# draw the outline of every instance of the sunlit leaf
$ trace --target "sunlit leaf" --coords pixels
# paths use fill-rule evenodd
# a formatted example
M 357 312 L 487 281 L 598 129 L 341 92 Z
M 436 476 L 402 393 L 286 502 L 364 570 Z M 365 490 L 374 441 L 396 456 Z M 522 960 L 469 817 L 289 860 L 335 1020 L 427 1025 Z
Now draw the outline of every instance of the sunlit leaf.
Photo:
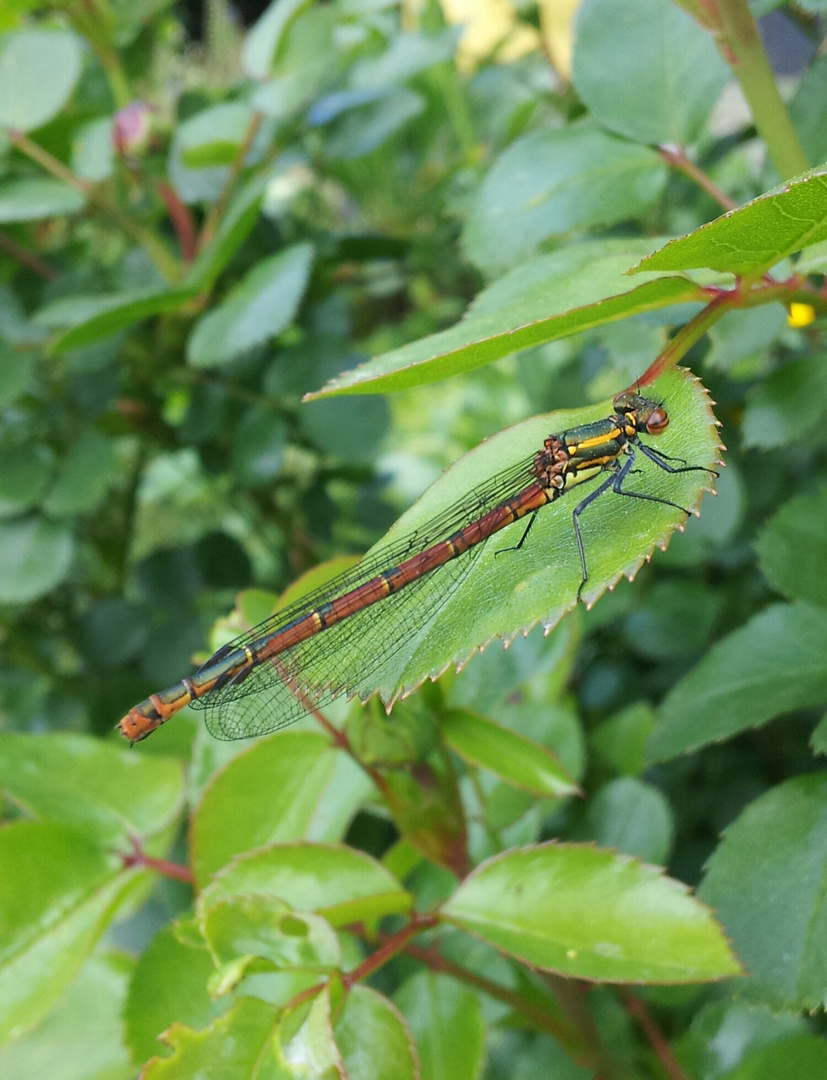
M 741 972 L 721 930 L 706 907 L 688 895 L 686 887 L 636 860 L 594 847 L 551 843 L 511 850 L 482 864 L 464 881 L 440 911 L 445 919 L 523 962 L 573 977 L 616 982 L 681 982 L 709 980 Z
M 636 240 L 598 240 L 570 246 L 521 264 L 478 295 L 462 320 L 453 327 L 375 357 L 333 379 L 314 396 L 335 393 L 386 393 L 441 380 L 492 362 L 517 351 L 555 340 L 642 312 L 704 298 L 700 289 L 684 277 L 654 277 L 638 286 L 624 272 L 651 247 L 651 242 Z
M 676 240 L 643 259 L 635 271 L 671 271 L 705 267 L 725 272 L 758 276 L 786 257 L 811 245 L 827 239 L 827 170 L 819 168 L 794 179 Z

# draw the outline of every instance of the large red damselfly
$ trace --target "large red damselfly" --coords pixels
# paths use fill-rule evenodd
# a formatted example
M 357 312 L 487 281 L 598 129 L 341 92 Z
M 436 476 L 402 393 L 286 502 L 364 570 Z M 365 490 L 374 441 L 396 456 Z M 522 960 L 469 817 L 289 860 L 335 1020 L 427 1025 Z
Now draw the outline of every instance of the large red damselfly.
M 547 437 L 533 457 L 493 477 L 458 506 L 452 507 L 406 537 L 357 563 L 352 569 L 223 646 L 190 677 L 134 706 L 119 723 L 121 733 L 133 743 L 146 737 L 186 705 L 205 710 L 208 730 L 219 739 L 236 739 L 266 734 L 291 724 L 307 713 L 307 701 L 314 707 L 324 706 L 341 693 L 354 692 L 350 676 L 335 676 L 337 649 L 358 658 L 360 678 L 407 645 L 405 630 L 428 616 L 417 608 L 416 584 L 439 574 L 445 589 L 453 588 L 468 573 L 485 541 L 512 523 L 527 517 L 528 523 L 515 549 L 524 545 L 539 510 L 585 481 L 603 478 L 573 509 L 572 519 L 582 575 L 578 598 L 589 576 L 580 522 L 584 510 L 606 492 L 670 506 L 689 514 L 687 509 L 665 498 L 628 489 L 623 485 L 634 467 L 638 451 L 667 474 L 714 470 L 685 463 L 641 442 L 640 435 L 660 436 L 670 421 L 662 404 L 629 390 L 614 398 L 612 415 Z M 391 597 L 411 612 L 393 620 L 397 629 L 381 639 L 380 655 L 359 655 L 360 640 L 382 615 L 375 606 Z

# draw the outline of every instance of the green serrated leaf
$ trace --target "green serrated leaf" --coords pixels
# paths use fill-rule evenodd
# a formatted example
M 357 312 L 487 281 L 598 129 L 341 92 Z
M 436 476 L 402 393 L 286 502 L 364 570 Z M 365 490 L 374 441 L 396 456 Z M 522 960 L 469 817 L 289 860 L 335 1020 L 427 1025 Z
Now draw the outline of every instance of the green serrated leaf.
M 255 894 L 278 897 L 297 910 L 323 914 L 334 926 L 409 910 L 411 898 L 389 871 L 366 853 L 342 846 L 306 843 L 275 844 L 239 857 L 211 882 L 201 893 L 199 906 L 204 909 L 226 897 L 242 894 Z
M 222 1080 L 250 1080 L 257 1075 L 272 1080 L 291 1080 L 291 1076 L 277 1068 L 272 1042 L 280 1014 L 277 1007 L 256 998 L 244 997 L 202 1031 L 195 1031 L 175 1021 L 164 1034 L 163 1040 L 173 1051 L 171 1056 L 162 1059 L 154 1058 L 142 1071 L 142 1080 L 191 1080 L 195 1077 L 214 1075 L 216 1063 L 220 1062 Z
M 368 986 L 356 985 L 349 992 L 340 1011 L 334 1020 L 333 1033 L 344 1068 L 344 1074 L 352 1080 L 380 1080 L 391 1077 L 395 1080 L 419 1080 L 420 1075 L 427 1079 L 427 1073 L 421 1074 L 414 1044 L 403 1017 L 392 1002 Z
M 632 6 L 625 0 L 586 0 L 578 9 L 572 72 L 572 84 L 592 115 L 609 129 L 638 142 L 653 145 L 670 142 L 684 147 L 695 142 L 730 73 L 710 33 L 677 4 L 664 4 L 657 0 L 637 0 Z
M 447 976 L 428 971 L 422 971 L 405 981 L 393 997 L 411 1029 L 420 1061 L 422 1080 L 478 1080 L 485 1059 L 486 1035 L 480 999 L 473 991 Z
M 823 885 L 827 871 L 827 773 L 794 777 L 755 800 L 727 830 L 721 843 L 711 857 L 698 895 L 714 907 L 751 977 L 739 986 L 739 993 L 751 1000 L 775 1009 L 811 1011 L 820 1006 L 827 993 L 827 955 L 824 948 L 827 919 Z
M 822 704 L 827 700 L 827 611 L 804 603 L 792 605 L 775 604 L 720 641 L 668 694 L 660 709 L 660 721 L 647 743 L 648 761 L 663 760 L 727 738 L 743 730 L 759 726 L 775 716 L 795 709 Z
M 52 822 L 18 822 L 0 829 L 0 925 L 3 929 L 0 947 L 0 1042 L 20 1037 L 40 1022 L 62 996 L 109 921 L 121 893 L 130 886 L 135 876 L 122 872 L 118 858 L 69 827 Z
M 36 736 L 8 733 L 0 737 L 0 787 L 20 806 L 33 815 L 65 822 L 102 844 L 124 846 L 130 836 L 146 839 L 169 828 L 177 819 L 183 808 L 184 787 L 180 763 L 171 759 L 142 759 L 126 750 L 90 737 L 65 733 Z
M 198 882 L 203 886 L 212 874 L 230 861 L 233 856 L 275 841 L 288 841 L 316 834 L 314 820 L 325 791 L 332 778 L 336 753 L 324 736 L 310 732 L 282 732 L 250 747 L 231 761 L 212 779 L 195 811 L 192 827 L 193 868 Z
M 552 236 L 591 226 L 605 225 L 636 216 L 657 198 L 665 182 L 666 166 L 654 150 L 624 142 L 587 123 L 558 129 L 533 132 L 515 141 L 495 163 L 482 184 L 471 209 L 461 241 L 468 257 L 490 276 L 503 272 L 536 252 L 538 245 Z
M 486 718 L 465 711 L 453 710 L 443 717 L 441 723 L 442 734 L 449 746 L 464 759 L 488 770 L 510 784 L 540 796 L 561 797 L 577 793 L 578 787 L 553 755 L 544 747 Z
M 779 592 L 794 600 L 804 600 L 827 607 L 827 537 L 823 524 L 827 517 L 827 487 L 816 492 L 798 495 L 782 506 L 761 531 L 756 542 L 756 548 L 761 568 L 771 585 Z
M 497 555 L 519 543 L 527 524 L 519 520 L 470 553 L 419 581 L 412 592 L 402 592 L 389 603 L 358 613 L 325 631 L 325 649 L 304 658 L 302 674 L 311 687 L 343 686 L 364 700 L 378 692 L 387 705 L 452 664 L 459 665 L 498 636 L 507 641 L 539 623 L 549 628 L 576 605 L 582 575 L 571 515 L 581 499 L 573 492 L 540 510 L 521 549 Z M 479 514 L 479 490 L 500 472 L 530 461 L 547 436 L 611 414 L 610 401 L 597 406 L 536 417 L 494 436 L 461 459 L 440 478 L 367 556 L 372 560 L 388 547 L 394 565 L 408 548 L 413 532 L 433 533 L 433 521 L 468 502 L 468 521 Z M 608 491 L 582 514 L 581 524 L 589 577 L 580 598 L 589 605 L 624 575 L 632 577 L 657 544 L 662 546 L 686 518 L 680 511 L 655 503 L 619 498 Z M 673 370 L 645 390 L 667 405 L 672 422 L 657 444 L 663 452 L 709 468 L 717 459 L 718 440 L 704 391 L 690 375 Z M 634 478 L 634 489 L 692 508 L 713 478 L 707 473 L 667 474 L 640 456 L 641 473 Z M 518 477 L 514 484 L 515 492 L 523 486 Z M 368 666 L 364 657 L 376 658 Z
M 718 271 L 757 277 L 785 258 L 811 245 L 827 239 L 827 169 L 822 167 L 811 171 L 761 195 L 756 199 L 669 243 L 641 261 L 634 271 L 672 271 L 706 267 Z
M 70 327 L 51 343 L 51 352 L 55 355 L 98 341 L 154 315 L 176 312 L 195 294 L 189 289 L 167 290 L 149 289 L 109 295 L 66 297 L 39 309 L 34 318 L 35 325 L 53 328 Z
M 658 864 L 665 863 L 669 855 L 674 833 L 673 816 L 668 802 L 658 789 L 633 777 L 621 777 L 606 784 L 597 791 L 589 803 L 586 816 L 589 834 L 599 845 Z
M 228 1008 L 230 1002 L 225 998 L 213 1002 L 207 991 L 208 980 L 214 971 L 214 964 L 206 947 L 196 948 L 180 943 L 173 924 L 162 928 L 138 958 L 123 1013 L 126 1037 L 134 1062 L 143 1063 L 162 1051 L 157 1038 L 175 1022 L 197 1029 L 205 1027 Z
M 480 865 L 463 882 L 441 910 L 443 918 L 521 961 L 571 977 L 614 982 L 693 982 L 739 974 L 741 970 L 709 910 L 690 896 L 684 885 L 635 860 L 586 845 L 548 843 L 511 850 Z
M 197 367 L 213 367 L 239 356 L 282 332 L 292 321 L 306 287 L 313 258 L 313 249 L 310 244 L 300 243 L 287 248 L 275 255 L 259 262 L 236 287 L 228 298 L 198 321 L 187 342 L 187 361 Z
M 269 895 L 231 895 L 209 906 L 203 905 L 202 925 L 204 937 L 217 964 L 226 964 L 236 959 L 251 956 L 263 958 L 279 968 L 308 970 L 323 973 L 339 966 L 342 961 L 337 934 L 325 919 L 317 915 L 293 910 L 288 904 Z
M 821 1080 L 827 1073 L 827 1045 L 822 1038 L 813 1034 L 800 1034 L 777 1042 L 750 1053 L 738 1067 L 724 1076 L 722 1080 L 787 1080 Z
M 625 274 L 631 262 L 651 246 L 647 241 L 604 240 L 585 242 L 526 262 L 480 293 L 462 320 L 449 329 L 381 354 L 330 381 L 310 398 L 336 393 L 385 393 L 423 385 L 480 367 L 517 351 L 555 340 L 645 311 L 658 309 L 672 304 L 704 299 L 701 290 L 685 277 L 654 278 L 635 288 Z

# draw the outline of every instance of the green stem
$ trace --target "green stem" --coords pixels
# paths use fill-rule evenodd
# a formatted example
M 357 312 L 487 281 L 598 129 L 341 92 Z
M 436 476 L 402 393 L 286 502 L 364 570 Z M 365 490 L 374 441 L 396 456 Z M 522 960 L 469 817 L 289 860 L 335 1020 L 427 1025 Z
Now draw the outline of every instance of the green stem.
M 678 331 L 642 376 L 629 390 L 652 384 L 665 370 L 675 365 L 689 350 L 728 310 L 745 305 L 738 289 L 718 293 L 706 307 Z
M 719 40 L 738 80 L 751 111 L 758 133 L 764 141 L 773 162 L 783 180 L 806 171 L 810 165 L 779 92 L 754 19 L 745 0 L 719 0 L 720 25 Z
M 197 250 L 202 250 L 214 236 L 224 214 L 239 176 L 243 168 L 245 160 L 263 121 L 263 114 L 259 112 L 254 112 L 248 125 L 247 130 L 234 160 L 227 180 L 216 201 L 211 208 L 204 223 L 197 245 Z
M 144 247 L 160 272 L 169 283 L 178 281 L 182 273 L 179 264 L 155 234 L 138 224 L 92 185 L 81 179 L 59 160 L 21 132 L 7 129 L 5 133 L 10 142 L 20 151 L 52 175 L 84 194 L 92 204 L 115 220 L 123 230 Z
M 552 974 L 546 973 L 544 978 L 566 1015 L 578 1032 L 580 1037 L 591 1053 L 591 1065 L 602 1080 L 631 1080 L 638 1075 L 633 1069 L 614 1055 L 602 1040 L 600 1033 L 588 1009 L 585 999 L 587 985 L 579 981 Z
M 435 949 L 408 944 L 404 947 L 406 955 L 418 960 L 434 971 L 445 974 L 479 990 L 494 999 L 502 1002 L 529 1020 L 537 1029 L 545 1032 L 567 1046 L 578 1040 L 576 1033 L 570 1025 L 558 1019 L 541 1006 L 520 994 L 486 978 L 464 967 L 445 957 Z
M 683 173 L 705 191 L 727 211 L 735 209 L 737 204 L 716 185 L 707 174 L 702 171 L 695 163 L 690 160 L 683 149 L 677 146 L 664 144 L 658 147 L 659 154 L 669 166 Z
M 69 9 L 73 21 L 79 30 L 88 41 L 106 76 L 117 108 L 123 108 L 134 99 L 119 56 L 112 43 L 110 32 L 112 21 L 111 13 L 106 4 L 98 4 L 93 0 L 80 0 L 79 4 Z

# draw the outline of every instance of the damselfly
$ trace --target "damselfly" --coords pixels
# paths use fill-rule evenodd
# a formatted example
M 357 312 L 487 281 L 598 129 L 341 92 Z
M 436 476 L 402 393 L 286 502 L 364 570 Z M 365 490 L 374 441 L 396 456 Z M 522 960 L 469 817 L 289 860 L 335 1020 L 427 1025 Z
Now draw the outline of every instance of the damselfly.
M 429 617 L 417 603 L 417 584 L 440 574 L 439 583 L 450 590 L 468 573 L 485 541 L 509 525 L 525 517 L 527 525 L 515 548 L 523 547 L 539 510 L 587 480 L 603 478 L 573 509 L 572 520 L 582 575 L 577 599 L 589 577 L 580 520 L 585 509 L 607 492 L 690 511 L 667 499 L 625 488 L 638 451 L 666 473 L 715 472 L 703 466 L 690 465 L 642 442 L 640 435 L 660 436 L 670 421 L 662 404 L 628 390 L 613 399 L 614 413 L 602 419 L 548 437 L 532 458 L 495 476 L 456 507 L 449 509 L 403 539 L 362 560 L 349 571 L 220 648 L 196 673 L 134 707 L 119 723 L 121 733 L 132 742 L 143 739 L 186 705 L 205 710 L 208 730 L 221 739 L 235 739 L 265 734 L 287 726 L 306 714 L 308 701 L 315 708 L 354 688 L 345 663 L 337 664 L 337 656 L 356 658 L 360 681 L 406 645 L 407 632 Z M 380 638 L 382 646 L 360 656 L 360 642 L 382 617 L 381 600 L 400 605 L 393 631 Z

